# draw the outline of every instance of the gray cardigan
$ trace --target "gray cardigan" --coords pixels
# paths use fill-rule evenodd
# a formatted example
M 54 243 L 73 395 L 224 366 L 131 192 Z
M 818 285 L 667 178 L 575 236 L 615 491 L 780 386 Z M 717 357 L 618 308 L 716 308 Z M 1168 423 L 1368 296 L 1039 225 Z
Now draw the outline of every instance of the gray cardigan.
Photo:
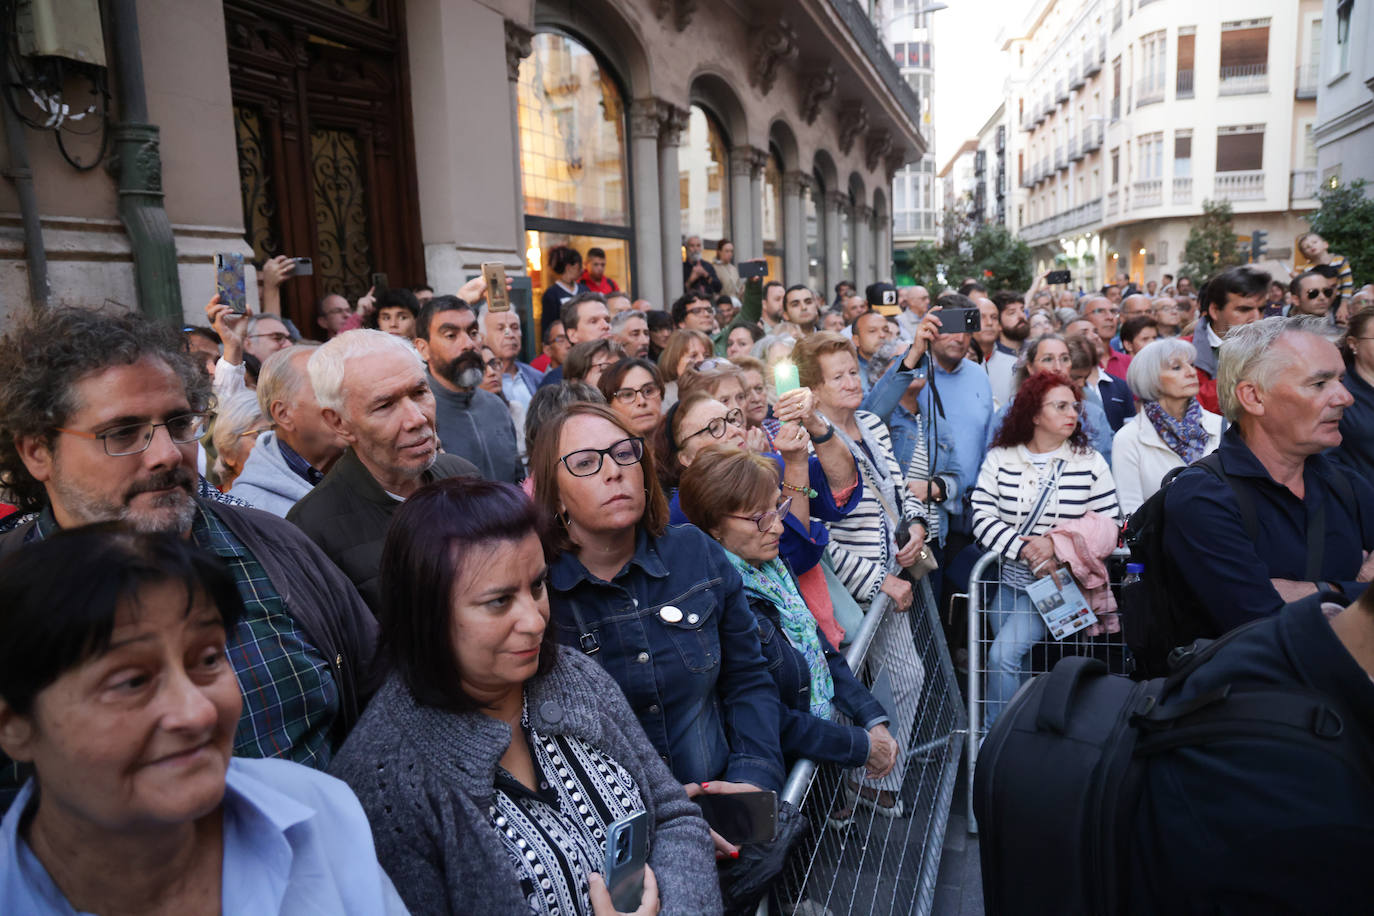
M 481 713 L 460 714 L 418 704 L 398 675 L 393 674 L 378 692 L 329 770 L 353 788 L 371 821 L 378 857 L 408 906 L 416 913 L 528 916 L 530 911 L 500 838 L 489 819 L 498 762 L 510 743 L 509 726 Z M 663 913 L 719 914 L 722 910 L 712 844 L 705 822 L 651 745 L 616 683 L 593 660 L 561 647 L 551 673 L 527 682 L 527 706 L 532 727 L 541 733 L 576 737 L 607 753 L 629 771 L 638 784 L 652 822 L 649 862 L 657 877 Z

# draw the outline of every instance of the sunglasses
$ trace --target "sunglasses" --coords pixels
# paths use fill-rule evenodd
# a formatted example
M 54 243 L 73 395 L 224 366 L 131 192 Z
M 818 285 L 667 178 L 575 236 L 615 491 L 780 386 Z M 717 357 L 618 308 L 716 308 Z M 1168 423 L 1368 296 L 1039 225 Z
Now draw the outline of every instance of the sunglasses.
M 1315 300 L 1320 297 L 1329 298 L 1335 298 L 1338 294 L 1335 287 L 1330 288 L 1320 288 L 1310 289 L 1306 291 L 1306 298 L 1309 300 Z

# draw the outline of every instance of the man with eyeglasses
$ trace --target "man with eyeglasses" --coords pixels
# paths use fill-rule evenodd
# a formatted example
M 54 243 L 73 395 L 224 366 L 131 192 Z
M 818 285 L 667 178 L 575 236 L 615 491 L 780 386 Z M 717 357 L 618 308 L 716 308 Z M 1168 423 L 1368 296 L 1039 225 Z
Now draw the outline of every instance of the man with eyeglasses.
M 374 613 L 381 612 L 380 565 L 387 529 L 400 503 L 425 485 L 454 476 L 480 476 L 477 466 L 460 456 L 441 453 L 436 428 L 436 401 L 424 363 L 406 340 L 377 330 L 359 329 L 344 333 L 316 350 L 308 362 L 309 377 L 327 426 L 349 446 L 320 483 L 288 512 L 287 520 L 297 525 L 345 572 Z
M 694 291 L 689 291 L 673 302 L 670 311 L 676 329 L 696 330 L 711 336 L 717 329 L 711 300 Z
M 1198 372 L 1199 389 L 1197 399 L 1204 410 L 1221 414 L 1217 391 L 1219 352 L 1223 340 L 1231 329 L 1260 320 L 1270 278 L 1268 274 L 1248 265 L 1225 269 L 1203 287 L 1201 303 L 1203 314 L 1198 320 L 1191 339 L 1196 351 L 1194 365 Z
M 484 478 L 518 483 L 524 476 L 517 432 L 510 410 L 501 397 L 480 388 L 486 370 L 478 343 L 478 320 L 473 306 L 458 296 L 435 296 L 422 308 L 416 327 L 416 349 L 426 364 L 428 385 L 435 400 L 435 421 L 439 440 L 445 452 L 465 458 L 475 466 Z
M 348 580 L 296 527 L 270 514 L 197 497 L 196 453 L 211 392 L 204 370 L 186 353 L 177 330 L 124 310 L 60 307 L 30 313 L 16 321 L 0 341 L 0 477 L 23 511 L 39 515 L 0 537 L 0 556 L 64 528 L 115 521 L 141 531 L 176 533 L 222 558 L 238 584 L 246 611 L 228 638 L 227 653 L 243 692 L 243 708 L 233 747 L 236 756 L 280 757 L 324 769 L 366 702 L 376 634 L 375 621 Z M 0 769 L 0 781 L 14 786 L 18 773 L 9 766 Z
M 1329 319 L 1341 299 L 1339 280 L 1337 276 L 1327 276 L 1326 272 L 1336 273 L 1330 267 L 1325 270 L 1318 268 L 1303 273 L 1291 281 L 1289 291 L 1294 298 L 1294 303 L 1289 313 L 1295 315 L 1307 315 Z

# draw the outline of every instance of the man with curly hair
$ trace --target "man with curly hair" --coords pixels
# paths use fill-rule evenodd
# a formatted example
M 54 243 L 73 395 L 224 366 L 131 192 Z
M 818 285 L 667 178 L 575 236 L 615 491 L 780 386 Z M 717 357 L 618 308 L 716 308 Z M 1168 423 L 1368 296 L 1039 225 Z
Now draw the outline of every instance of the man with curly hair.
M 304 534 L 279 517 L 198 496 L 197 443 L 211 399 L 209 378 L 174 329 L 122 310 L 64 307 L 31 313 L 0 338 L 0 490 L 23 511 L 39 514 L 0 537 L 0 556 L 64 528 L 116 520 L 144 532 L 175 532 L 223 558 L 237 580 L 247 610 L 228 640 L 228 655 L 235 668 L 245 700 L 233 752 L 243 756 L 278 756 L 324 768 L 366 702 L 365 674 L 374 654 L 376 623 L 350 582 Z M 18 772 L 0 767 L 0 802 L 7 782 L 17 787 Z

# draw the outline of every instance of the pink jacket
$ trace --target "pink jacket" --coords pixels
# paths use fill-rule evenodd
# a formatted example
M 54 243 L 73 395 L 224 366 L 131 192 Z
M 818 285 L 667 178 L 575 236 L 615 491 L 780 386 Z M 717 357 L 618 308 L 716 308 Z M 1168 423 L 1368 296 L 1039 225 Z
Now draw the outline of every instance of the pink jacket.
M 1085 631 L 1088 636 L 1120 632 L 1120 622 L 1104 559 L 1112 553 L 1118 543 L 1119 527 L 1115 520 L 1095 512 L 1090 512 L 1079 518 L 1065 521 L 1047 533 L 1053 543 L 1056 556 L 1067 562 L 1089 605 L 1100 621 Z

